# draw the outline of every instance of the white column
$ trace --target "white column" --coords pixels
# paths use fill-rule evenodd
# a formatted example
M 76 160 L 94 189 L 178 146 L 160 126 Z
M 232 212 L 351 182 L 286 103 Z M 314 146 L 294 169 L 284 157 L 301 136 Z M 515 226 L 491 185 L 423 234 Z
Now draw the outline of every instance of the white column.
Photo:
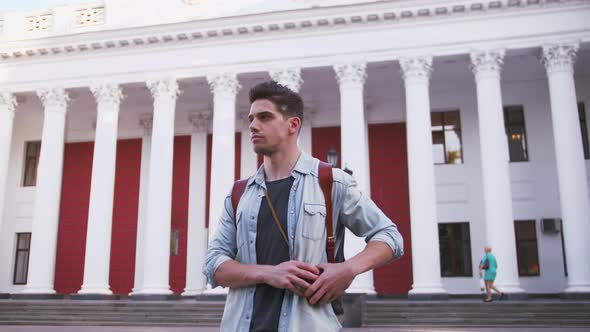
M 4 213 L 4 203 L 5 199 L 7 178 L 10 155 L 12 136 L 16 103 L 16 99 L 12 94 L 4 92 L 0 92 L 0 231 L 2 228 L 2 224 Z
M 298 94 L 303 82 L 301 75 L 301 69 L 297 67 L 293 68 L 271 70 L 269 73 L 273 80 L 287 87 Z M 298 143 L 301 150 L 311 155 L 312 151 L 311 131 L 312 125 L 311 121 L 313 116 L 314 110 L 306 105 L 304 113 L 304 117 L 300 133 L 299 132 Z
M 53 89 L 37 91 L 44 106 L 44 118 L 41 149 L 38 169 L 30 252 L 28 276 L 28 282 L 22 293 L 37 294 L 54 294 L 54 280 L 61 191 L 62 179 L 65 130 L 68 97 L 64 89 L 57 88 Z
M 241 147 L 240 174 L 240 178 L 244 179 L 254 175 L 258 168 L 258 155 L 254 152 L 253 145 L 250 138 L 250 131 L 249 126 L 248 113 L 240 113 L 237 122 L 238 129 L 239 127 L 241 131 Z
M 316 112 L 315 111 L 315 107 L 311 105 L 305 105 L 303 124 L 300 131 L 298 139 L 298 143 L 301 150 L 311 155 L 312 155 L 312 130 Z
M 432 141 L 430 111 L 429 80 L 432 69 L 432 57 L 421 57 L 400 59 L 400 63 L 405 84 L 408 167 L 410 204 L 413 282 L 412 288 L 408 294 L 410 298 L 419 299 L 433 297 L 445 297 L 447 292 L 442 288 L 440 270 L 438 229 L 437 222 L 434 170 L 432 151 Z
M 173 168 L 174 120 L 176 101 L 179 90 L 176 80 L 168 79 L 159 81 L 149 82 L 148 85 L 154 99 L 154 108 L 151 150 L 150 154 L 149 181 L 147 197 L 143 266 L 143 281 L 142 288 L 135 294 L 142 295 L 166 295 L 172 293 L 169 286 L 170 237 L 171 229 L 172 172 Z
M 83 283 L 79 294 L 101 294 L 108 295 L 112 294 L 109 284 L 109 275 L 111 240 L 116 158 L 117 136 L 120 101 L 122 97 L 121 91 L 117 85 L 102 85 L 90 87 L 97 101 L 97 112 L 96 131 L 94 148 L 87 233 Z
M 190 166 L 189 189 L 188 232 L 187 249 L 187 265 L 186 286 L 182 295 L 185 296 L 194 296 L 204 292 L 206 285 L 206 279 L 201 270 L 205 260 L 208 238 L 207 229 L 205 226 L 206 197 L 207 137 L 211 114 L 202 112 L 190 117 L 189 120 L 193 125 L 193 132 L 191 138 L 191 149 Z
M 234 182 L 235 158 L 235 120 L 236 116 L 235 112 L 236 96 L 240 86 L 235 74 L 220 74 L 207 77 L 214 100 L 212 147 L 210 185 L 209 226 L 209 237 L 212 237 L 215 233 L 218 222 L 224 207 L 224 202 L 225 198 L 231 189 Z
M 551 104 L 552 121 L 556 156 L 564 240 L 568 271 L 567 286 L 564 292 L 568 294 L 590 294 L 590 266 L 587 254 L 590 250 L 590 243 L 587 239 L 590 235 L 590 203 L 580 129 L 573 73 L 573 66 L 576 56 L 578 45 L 574 45 L 549 45 L 543 47 L 543 61 L 547 71 Z
M 369 150 L 367 138 L 367 128 L 365 117 L 363 95 L 364 84 L 366 79 L 366 63 L 361 63 L 334 66 L 340 89 L 341 129 L 341 144 L 342 166 L 351 169 L 361 192 L 370 197 L 371 193 L 370 186 Z M 373 271 L 369 271 L 356 277 L 347 291 L 351 293 L 374 293 Z M 364 239 L 356 236 L 346 229 L 344 253 L 347 259 L 354 256 L 363 250 L 366 245 Z
M 142 137 L 142 145 L 140 177 L 140 184 L 138 208 L 138 215 L 136 241 L 135 270 L 134 277 L 134 287 L 130 295 L 137 294 L 142 289 L 143 279 L 144 252 L 146 215 L 147 205 L 147 195 L 149 184 L 149 168 L 151 145 L 151 134 L 153 121 L 153 117 L 150 115 L 141 117 L 139 121 L 141 126 L 144 128 L 144 133 Z
M 487 244 L 492 246 L 494 254 L 500 263 L 495 283 L 503 292 L 524 295 L 524 290 L 520 288 L 519 281 L 513 218 L 508 146 L 505 129 L 500 81 L 500 73 L 504 55 L 504 50 L 471 52 L 472 71 L 475 77 L 477 92 L 479 130 L 482 171 L 482 184 Z

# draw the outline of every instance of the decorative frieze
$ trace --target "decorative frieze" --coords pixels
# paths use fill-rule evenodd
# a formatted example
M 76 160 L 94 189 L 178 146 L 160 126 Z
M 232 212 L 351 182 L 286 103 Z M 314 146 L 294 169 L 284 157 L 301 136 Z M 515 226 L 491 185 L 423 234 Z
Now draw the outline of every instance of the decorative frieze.
M 104 15 L 105 9 L 103 5 L 98 7 L 93 7 L 76 10 L 75 15 L 75 27 L 82 27 L 98 25 L 104 24 Z
M 115 37 L 111 40 L 90 40 L 82 43 L 68 44 L 62 44 L 51 47 L 35 47 L 7 49 L 0 54 L 0 59 L 8 59 L 97 50 L 148 46 L 153 44 L 174 42 L 187 43 L 222 38 L 278 33 L 297 29 L 308 30 L 331 29 L 335 26 L 344 26 L 380 24 L 386 23 L 393 24 L 410 20 L 416 20 L 440 19 L 444 17 L 454 18 L 460 15 L 476 15 L 480 17 L 489 13 L 493 14 L 500 10 L 513 12 L 531 9 L 564 7 L 580 5 L 581 0 L 488 0 L 475 2 L 470 1 L 456 2 L 451 2 L 447 5 L 434 2 L 410 8 L 406 6 L 382 6 L 376 1 L 374 11 L 371 5 L 364 5 L 362 14 L 357 10 L 352 10 L 347 13 L 315 15 L 312 8 L 307 15 L 276 20 L 266 19 L 267 23 L 261 22 L 252 22 L 250 18 L 240 23 L 241 18 L 237 16 L 235 25 L 230 28 L 223 24 L 218 27 L 208 26 L 202 29 L 171 30 L 167 29 L 147 35 L 143 33 L 144 29 L 139 30 L 136 34 Z M 105 7 L 90 7 L 75 12 L 74 27 L 81 27 L 92 24 L 103 24 Z M 44 14 L 27 17 L 28 30 L 32 32 L 51 30 L 52 22 L 52 14 Z M 188 5 L 194 6 L 201 2 L 197 0 L 186 0 Z
M 336 65 L 335 64 L 334 69 L 336 73 L 336 77 L 338 82 L 341 86 L 347 84 L 354 84 L 363 85 L 365 82 L 367 77 L 366 68 L 366 63 L 356 63 L 352 64 Z
M 56 111 L 60 110 L 65 113 L 67 106 L 67 104 L 70 99 L 65 89 L 61 88 L 53 88 L 51 89 L 42 89 L 37 91 L 37 94 L 41 100 L 44 106 L 45 110 L 49 110 L 48 109 Z
M 216 74 L 207 75 L 207 80 L 210 86 L 211 92 L 215 95 L 230 95 L 235 96 L 241 87 L 239 82 L 235 73 L 222 73 Z
M 26 30 L 31 33 L 38 32 L 45 32 L 51 30 L 53 25 L 53 14 L 46 13 L 46 14 L 33 15 L 26 18 Z
M 301 75 L 301 68 L 289 68 L 287 69 L 275 70 L 271 70 L 269 73 L 272 79 L 277 82 L 283 85 L 296 92 L 299 92 L 301 85 L 303 82 Z
M 543 46 L 542 50 L 541 61 L 544 65 L 548 73 L 564 71 L 572 72 L 573 68 L 577 55 L 577 51 L 579 47 L 579 44 L 548 45 Z
M 403 78 L 405 80 L 418 78 L 419 79 L 424 79 L 429 80 L 431 75 L 432 69 L 432 56 L 423 56 L 421 57 L 404 58 L 400 59 L 400 64 Z
M 504 50 L 489 50 L 485 51 L 475 51 L 470 53 L 471 65 L 471 69 L 473 73 L 476 77 L 481 74 L 487 73 L 499 75 L 502 67 L 504 58 L 505 52 Z

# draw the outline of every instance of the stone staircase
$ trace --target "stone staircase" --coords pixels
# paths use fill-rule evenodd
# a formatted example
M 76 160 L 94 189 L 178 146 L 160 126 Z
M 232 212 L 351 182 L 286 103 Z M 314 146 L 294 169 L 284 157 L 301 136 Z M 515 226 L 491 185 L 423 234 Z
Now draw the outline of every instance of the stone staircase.
M 479 327 L 590 327 L 590 301 L 564 301 L 557 299 L 534 299 L 523 301 L 497 301 L 486 303 L 473 299 L 454 299 L 447 301 L 412 301 L 397 299 L 384 299 L 363 295 L 357 305 L 345 307 L 347 311 L 344 325 L 349 327 L 360 326 L 371 328 L 376 327 Z M 127 299 L 113 300 L 86 300 L 62 299 L 29 300 L 21 299 L 0 299 L 0 325 L 71 325 L 84 326 L 219 326 L 224 306 L 224 299 L 203 297 L 199 299 L 187 299 L 160 301 L 144 301 Z
M 516 327 L 590 327 L 590 301 L 562 301 L 558 299 L 551 300 L 501 301 L 495 301 L 491 303 L 484 303 L 480 300 L 420 301 L 394 300 L 368 298 L 363 302 L 362 319 L 362 327 L 394 327 L 417 326 L 442 327 L 501 327 L 505 326 Z
M 73 300 L 64 299 L 62 300 L 0 300 L 0 325 L 61 325 L 126 326 L 219 326 L 224 308 L 224 302 L 219 300 L 207 301 L 186 300 L 166 301 L 107 300 L 109 301 Z

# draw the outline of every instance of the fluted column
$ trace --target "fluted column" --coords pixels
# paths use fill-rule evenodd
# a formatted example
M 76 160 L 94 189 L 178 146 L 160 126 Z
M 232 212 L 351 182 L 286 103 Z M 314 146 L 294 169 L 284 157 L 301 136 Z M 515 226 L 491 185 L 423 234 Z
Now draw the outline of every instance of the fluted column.
M 413 299 L 446 298 L 448 293 L 442 288 L 440 270 L 439 247 L 434 170 L 432 151 L 432 142 L 430 110 L 429 82 L 432 69 L 432 57 L 427 56 L 423 57 L 405 58 L 400 60 L 401 69 L 405 84 L 406 100 L 406 115 L 410 209 L 412 256 L 413 284 L 408 296 Z
M 224 205 L 224 201 L 226 196 L 232 187 L 234 181 L 235 167 L 235 127 L 236 113 L 235 115 L 236 96 L 240 86 L 235 74 L 227 74 L 212 75 L 207 77 L 214 99 L 213 125 L 210 185 L 209 226 L 209 237 L 214 236 Z
M 93 156 L 93 162 L 87 232 L 83 284 L 79 294 L 103 294 L 108 295 L 112 294 L 109 284 L 109 274 L 113 207 L 117 137 L 120 99 L 123 97 L 121 91 L 117 85 L 102 85 L 90 87 L 97 101 L 97 111 L 96 132 Z
M 172 293 L 169 286 L 170 239 L 171 225 L 172 180 L 173 162 L 174 132 L 174 119 L 177 96 L 180 92 L 176 80 L 172 79 L 150 82 L 148 86 L 154 99 L 154 110 L 149 172 L 149 182 L 147 194 L 147 199 L 143 265 L 143 281 L 142 288 L 135 294 L 142 295 L 164 295 Z
M 356 63 L 333 66 L 340 89 L 341 129 L 341 144 L 342 166 L 353 170 L 358 186 L 363 195 L 371 196 L 370 186 L 369 150 L 367 136 L 368 130 L 365 119 L 363 95 L 364 84 L 366 79 L 366 63 Z M 351 293 L 374 293 L 373 272 L 369 271 L 356 277 L 347 291 Z M 344 249 L 345 258 L 349 258 L 361 252 L 366 245 L 365 241 L 347 230 L 346 235 L 346 245 Z
M 190 166 L 189 189 L 189 197 L 187 255 L 187 263 L 186 286 L 182 295 L 185 296 L 194 296 L 202 293 L 206 286 L 206 277 L 200 272 L 205 260 L 208 239 L 207 228 L 205 227 L 207 159 L 207 138 L 211 115 L 206 111 L 190 116 L 189 120 L 193 125 L 193 132 L 191 136 L 191 149 Z
M 471 56 L 472 70 L 475 77 L 477 92 L 481 163 L 482 167 L 482 182 L 486 235 L 487 244 L 492 246 L 494 254 L 501 263 L 501 268 L 496 278 L 496 285 L 503 291 L 513 298 L 526 296 L 524 290 L 520 288 L 517 264 L 511 192 L 508 145 L 505 130 L 500 80 L 500 75 L 504 54 L 503 49 L 490 51 L 472 52 Z
M 10 93 L 4 92 L 0 92 L 0 231 L 2 227 L 4 212 L 4 203 L 5 199 L 7 179 L 12 137 L 16 103 L 16 98 Z
M 153 123 L 153 118 L 150 114 L 149 116 L 142 116 L 139 120 L 140 126 L 143 128 L 142 143 L 139 198 L 138 207 L 138 215 L 136 239 L 135 271 L 134 276 L 134 287 L 132 290 L 131 295 L 135 295 L 142 289 L 143 281 L 143 275 L 145 239 L 145 231 L 147 204 L 147 195 L 149 184 L 149 169 L 151 146 L 151 135 Z
M 59 215 L 62 179 L 65 130 L 68 96 L 64 89 L 56 88 L 48 90 L 39 90 L 38 94 L 44 106 L 44 120 L 39 164 L 38 168 L 31 242 L 28 275 L 28 282 L 22 293 L 35 294 L 55 294 L 54 282 Z
M 257 171 L 258 165 L 258 155 L 254 152 L 253 145 L 250 138 L 250 129 L 249 127 L 250 123 L 248 119 L 248 113 L 244 112 L 239 114 L 237 121 L 237 125 L 241 132 L 241 145 L 240 149 L 241 151 L 240 158 L 241 156 L 240 165 L 240 178 L 243 179 L 247 178 L 251 176 Z
M 575 44 L 565 44 L 563 45 L 548 45 L 543 47 L 543 54 L 542 61 L 546 68 L 548 79 L 551 104 L 551 110 L 559 187 L 560 201 L 563 224 L 564 243 L 568 269 L 567 286 L 563 293 L 569 296 L 583 296 L 588 299 L 590 293 L 590 266 L 587 254 L 590 250 L 590 243 L 587 239 L 590 235 L 590 202 L 588 189 L 586 181 L 587 177 L 580 130 L 573 70 L 577 50 L 579 46 Z

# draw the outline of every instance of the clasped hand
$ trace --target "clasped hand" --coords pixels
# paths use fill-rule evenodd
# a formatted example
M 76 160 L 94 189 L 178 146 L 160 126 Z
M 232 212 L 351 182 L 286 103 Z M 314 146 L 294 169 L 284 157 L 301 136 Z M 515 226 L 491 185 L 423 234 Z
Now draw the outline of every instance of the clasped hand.
M 313 265 L 296 261 L 287 261 L 274 267 L 273 272 L 269 275 L 267 283 L 273 287 L 287 289 L 301 297 L 305 297 L 311 305 L 330 303 L 340 296 L 351 284 L 355 276 L 352 270 L 344 263 L 325 264 Z

